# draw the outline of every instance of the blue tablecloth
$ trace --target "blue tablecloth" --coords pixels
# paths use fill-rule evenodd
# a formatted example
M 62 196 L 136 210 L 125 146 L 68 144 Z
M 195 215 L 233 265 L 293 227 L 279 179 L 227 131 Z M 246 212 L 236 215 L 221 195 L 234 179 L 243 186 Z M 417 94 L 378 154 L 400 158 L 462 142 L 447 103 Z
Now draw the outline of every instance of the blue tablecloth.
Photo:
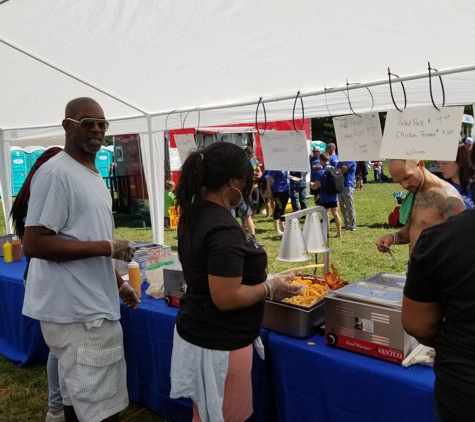
M 431 422 L 435 421 L 433 406 L 433 390 L 434 376 L 432 368 L 416 365 L 406 368 L 399 365 L 330 346 L 325 344 L 323 334 L 318 334 L 306 340 L 294 339 L 274 333 L 269 333 L 268 346 L 272 363 L 273 385 L 279 421 L 313 422 L 318 421 L 339 422 L 343 421 L 362 422 Z
M 431 368 L 415 365 L 409 368 L 325 345 L 323 334 L 318 334 L 309 339 L 301 340 L 262 330 L 261 334 L 266 350 L 266 360 L 262 361 L 254 354 L 253 377 L 254 413 L 250 421 L 312 422 L 319 421 L 338 422 L 350 420 L 354 422 L 435 422 L 433 407 L 433 389 L 434 375 Z M 173 400 L 169 398 L 170 384 L 170 365 L 173 331 L 177 309 L 165 305 L 164 301 L 153 299 L 144 294 L 139 308 L 135 311 L 121 306 L 125 353 L 128 369 L 128 386 L 130 399 L 143 404 L 158 413 L 179 422 L 191 421 L 191 402 L 185 399 Z M 42 337 L 38 321 L 25 317 L 21 313 L 24 291 L 22 279 L 25 262 L 5 264 L 0 260 L 0 296 L 3 302 L 0 308 L 0 354 L 13 361 L 19 361 L 21 365 L 47 360 L 48 349 Z
M 180 422 L 190 422 L 192 417 L 191 401 L 187 399 L 174 400 L 169 397 L 170 387 L 170 366 L 175 320 L 178 309 L 165 304 L 163 299 L 159 300 L 150 297 L 143 293 L 140 306 L 134 311 L 125 307 L 121 307 L 121 319 L 124 335 L 124 345 L 128 371 L 128 389 L 130 399 L 145 405 L 161 415 Z M 253 373 L 254 413 L 248 421 L 270 421 L 275 419 L 273 396 L 269 368 L 270 364 L 269 360 L 262 361 L 255 352 L 254 356 Z M 261 333 L 261 337 L 266 346 L 268 333 L 264 328 Z M 149 286 L 145 284 L 143 288 L 143 292 Z
M 0 296 L 1 300 L 0 311 L 0 355 L 1 355 L 12 361 L 19 362 L 20 366 L 37 362 L 46 362 L 49 349 L 44 342 L 39 322 L 28 317 L 22 315 L 22 310 L 24 295 L 23 275 L 26 265 L 25 261 L 20 262 L 4 263 L 3 258 L 0 256 Z

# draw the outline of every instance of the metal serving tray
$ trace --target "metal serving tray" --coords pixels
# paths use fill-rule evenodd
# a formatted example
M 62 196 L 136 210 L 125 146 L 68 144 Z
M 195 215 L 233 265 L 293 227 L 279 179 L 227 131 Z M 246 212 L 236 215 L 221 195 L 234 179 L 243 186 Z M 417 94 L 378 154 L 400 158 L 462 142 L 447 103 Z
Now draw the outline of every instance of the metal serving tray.
M 385 273 L 379 273 L 360 281 L 362 282 L 392 287 L 396 288 L 403 289 L 406 281 L 406 277 L 402 275 L 398 275 Z
M 402 305 L 403 289 L 399 287 L 392 287 L 387 285 L 364 282 L 355 282 L 344 287 L 335 292 L 336 295 L 343 298 L 382 305 L 394 308 L 401 308 Z
M 297 338 L 306 338 L 310 337 L 316 333 L 321 325 L 325 322 L 324 303 L 324 298 L 333 293 L 329 293 L 328 295 L 320 299 L 311 306 L 307 307 L 292 304 L 288 304 L 284 302 L 265 301 L 264 315 L 262 325 L 266 329 Z

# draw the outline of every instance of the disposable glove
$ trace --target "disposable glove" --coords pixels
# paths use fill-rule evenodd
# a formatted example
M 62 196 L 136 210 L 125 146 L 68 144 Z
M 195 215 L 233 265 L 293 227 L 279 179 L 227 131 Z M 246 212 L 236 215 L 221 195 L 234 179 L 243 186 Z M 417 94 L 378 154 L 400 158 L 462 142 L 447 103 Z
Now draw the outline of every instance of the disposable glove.
M 264 282 L 267 287 L 269 292 L 267 297 L 271 300 L 281 300 L 285 298 L 289 298 L 299 294 L 307 287 L 306 285 L 294 284 L 288 282 L 294 279 L 294 274 L 293 273 L 286 275 L 282 276 L 278 276 Z
M 128 262 L 132 261 L 135 253 L 135 249 L 134 244 L 132 241 L 124 239 L 108 239 L 111 247 L 111 253 L 110 258 L 122 260 Z

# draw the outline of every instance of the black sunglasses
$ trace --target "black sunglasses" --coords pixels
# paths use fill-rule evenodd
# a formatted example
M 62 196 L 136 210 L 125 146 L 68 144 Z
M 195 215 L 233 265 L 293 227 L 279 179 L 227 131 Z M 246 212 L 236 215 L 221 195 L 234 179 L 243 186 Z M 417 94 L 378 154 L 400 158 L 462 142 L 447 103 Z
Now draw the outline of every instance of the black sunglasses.
M 67 118 L 65 119 L 79 124 L 84 128 L 88 130 L 94 129 L 93 128 L 96 123 L 98 127 L 101 131 L 105 132 L 108 130 L 109 126 L 109 122 L 105 119 L 84 118 L 80 121 L 75 120 L 71 118 Z

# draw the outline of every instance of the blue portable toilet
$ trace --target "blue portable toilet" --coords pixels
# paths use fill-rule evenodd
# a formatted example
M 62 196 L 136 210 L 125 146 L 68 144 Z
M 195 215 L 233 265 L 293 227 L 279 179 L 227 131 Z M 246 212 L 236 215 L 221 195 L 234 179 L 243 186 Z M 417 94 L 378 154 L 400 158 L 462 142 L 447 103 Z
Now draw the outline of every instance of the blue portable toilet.
M 10 147 L 11 161 L 11 196 L 17 196 L 19 191 L 23 184 L 29 172 L 29 160 L 28 153 L 22 148 L 14 146 Z
M 112 159 L 112 154 L 110 150 L 109 150 L 104 146 L 102 146 L 100 150 L 96 153 L 95 164 L 96 167 L 99 171 L 102 177 L 108 177 Z
M 31 169 L 38 158 L 45 150 L 47 148 L 40 146 L 28 146 L 23 149 L 28 153 L 29 159 L 29 168 L 31 171 Z

